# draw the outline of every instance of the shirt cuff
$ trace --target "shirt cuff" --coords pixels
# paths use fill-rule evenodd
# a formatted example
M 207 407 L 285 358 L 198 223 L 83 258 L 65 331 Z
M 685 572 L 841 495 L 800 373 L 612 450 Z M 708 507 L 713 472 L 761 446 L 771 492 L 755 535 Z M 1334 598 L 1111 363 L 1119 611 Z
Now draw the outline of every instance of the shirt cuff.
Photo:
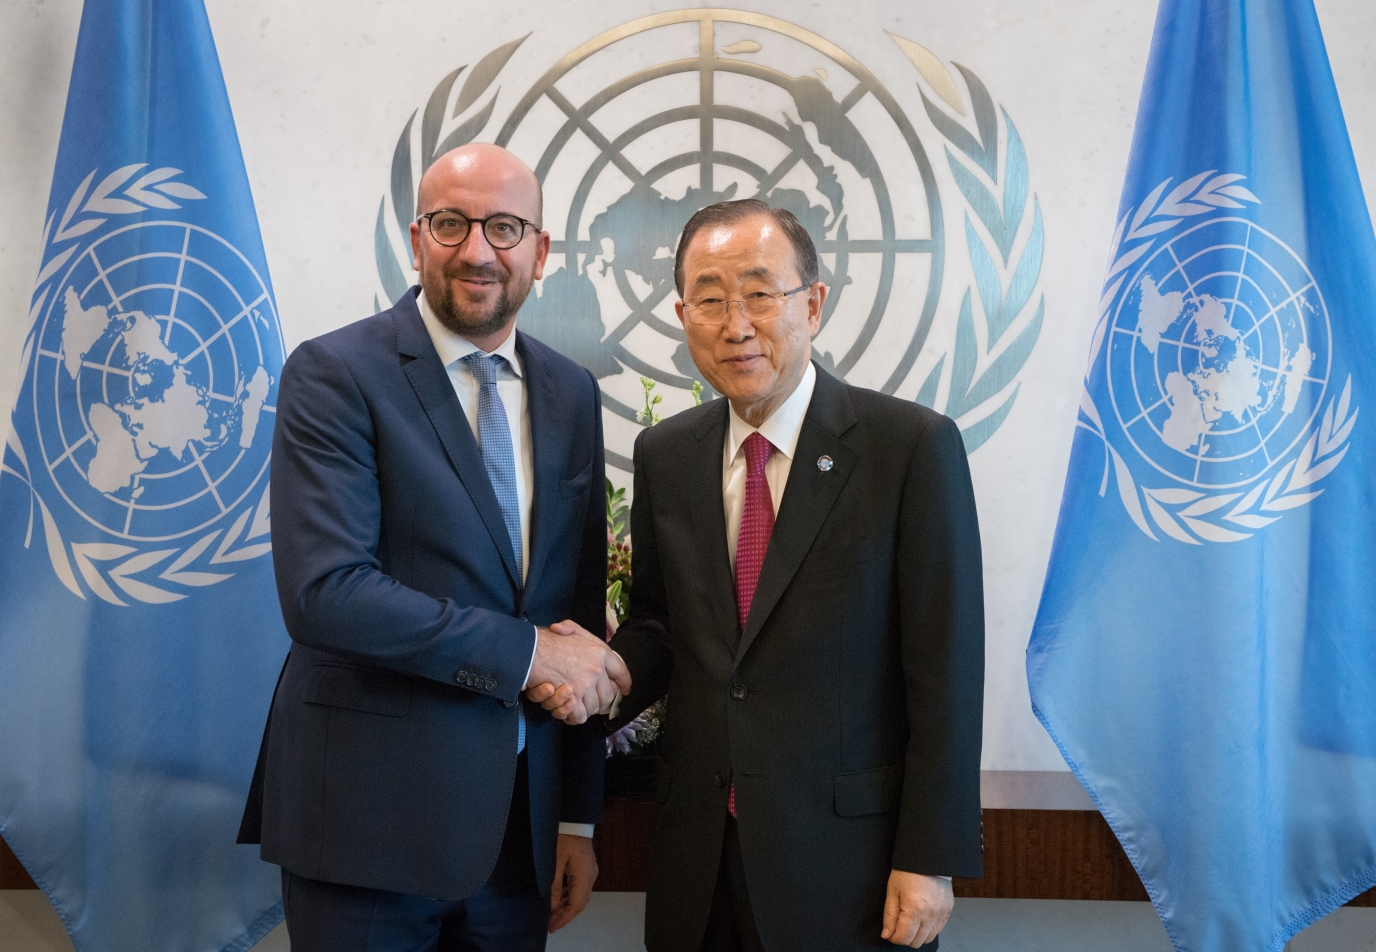
M 593 838 L 595 828 L 595 824 L 576 823 L 560 822 L 558 832 L 562 835 L 570 835 L 588 838 Z
M 529 684 L 530 675 L 532 670 L 536 652 L 538 648 L 538 626 L 533 626 L 535 631 L 535 639 L 532 646 L 532 650 L 530 660 L 524 680 L 522 682 L 522 691 L 524 691 Z

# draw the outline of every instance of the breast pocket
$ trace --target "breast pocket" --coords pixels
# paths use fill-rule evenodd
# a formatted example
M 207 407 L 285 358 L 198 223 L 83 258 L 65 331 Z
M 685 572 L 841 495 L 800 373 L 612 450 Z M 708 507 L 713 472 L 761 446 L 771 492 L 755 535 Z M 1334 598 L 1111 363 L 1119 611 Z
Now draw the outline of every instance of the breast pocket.
M 404 717 L 410 712 L 414 688 L 409 679 L 401 675 L 373 668 L 331 663 L 317 663 L 311 668 L 303 697 L 307 703 L 391 717 Z
M 591 486 L 594 467 L 594 462 L 590 461 L 585 469 L 580 473 L 570 478 L 560 481 L 560 495 L 565 498 L 576 498 L 586 493 Z

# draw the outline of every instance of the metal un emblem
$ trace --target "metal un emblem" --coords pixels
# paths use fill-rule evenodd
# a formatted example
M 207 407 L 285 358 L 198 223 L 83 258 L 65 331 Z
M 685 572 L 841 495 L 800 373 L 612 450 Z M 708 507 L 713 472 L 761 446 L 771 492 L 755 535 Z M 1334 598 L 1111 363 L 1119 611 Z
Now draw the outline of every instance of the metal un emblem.
M 1308 503 L 1323 491 L 1316 484 L 1341 462 L 1356 416 L 1349 375 L 1339 395 L 1330 394 L 1332 358 L 1329 316 L 1322 294 L 1306 264 L 1282 241 L 1237 212 L 1260 200 L 1241 184 L 1243 175 L 1208 172 L 1192 177 L 1168 192 L 1172 181 L 1163 183 L 1120 223 L 1090 365 L 1104 352 L 1106 383 L 1113 423 L 1150 471 L 1129 465 L 1105 437 L 1122 502 L 1135 524 L 1153 539 L 1156 531 L 1185 543 L 1240 541 L 1277 520 L 1283 512 Z M 1086 395 L 1081 424 L 1105 438 L 1101 411 Z
M 219 236 L 187 222 L 122 218 L 150 210 L 182 207 L 171 200 L 205 200 L 199 190 L 173 179 L 176 169 L 154 169 L 127 184 L 147 166 L 133 165 L 111 172 L 91 191 L 95 171 L 82 183 L 61 221 L 50 223 L 24 360 L 32 391 L 31 405 L 15 411 L 32 413 L 39 453 L 35 460 L 12 434 L 9 444 L 37 503 L 53 569 L 71 592 L 119 605 L 178 601 L 195 589 L 232 578 L 234 564 L 270 552 L 267 483 L 276 382 L 266 368 L 280 365 L 285 353 L 267 286 L 246 258 Z M 46 499 L 34 488 L 31 466 L 44 469 L 58 496 Z M 52 509 L 58 498 L 67 512 Z
M 829 41 L 797 25 L 755 13 L 713 9 L 666 12 L 624 24 L 584 43 L 537 76 L 499 125 L 491 121 L 500 93 L 488 92 L 525 38 L 489 53 L 457 84 L 466 67 L 451 72 L 405 126 L 393 154 L 391 188 L 379 205 L 374 240 L 381 285 L 392 301 L 406 291 L 411 261 L 406 232 L 415 211 L 415 183 L 434 158 L 493 129 L 492 140 L 526 158 L 545 187 L 545 224 L 553 239 L 545 277 L 521 309 L 517 325 L 594 372 L 603 388 L 608 464 L 628 471 L 644 377 L 664 387 L 667 412 L 688 407 L 697 376 L 674 312 L 673 260 L 681 228 L 693 213 L 712 202 L 757 196 L 794 213 L 811 234 L 821 259 L 821 280 L 831 288 L 813 357 L 838 377 L 935 407 L 956 419 L 972 452 L 992 436 L 1014 405 L 1020 372 L 1040 332 L 1044 304 L 1037 292 L 1043 237 L 1040 209 L 1029 191 L 1026 157 L 1016 130 L 974 73 L 958 65 L 959 81 L 935 55 L 895 35 L 880 48 L 905 66 L 899 76 L 920 108 L 907 111 L 872 71 Z M 928 150 L 933 146 L 951 170 L 945 195 Z M 963 242 L 948 242 L 948 227 L 959 227 Z

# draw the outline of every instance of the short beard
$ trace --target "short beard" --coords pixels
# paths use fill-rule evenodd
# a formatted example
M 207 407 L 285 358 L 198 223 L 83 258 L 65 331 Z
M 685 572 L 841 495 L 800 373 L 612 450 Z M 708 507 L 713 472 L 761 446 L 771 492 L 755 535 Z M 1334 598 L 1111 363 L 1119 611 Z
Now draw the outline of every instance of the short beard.
M 470 339 L 489 337 L 501 331 L 512 321 L 527 297 L 533 284 L 533 279 L 521 283 L 518 277 L 502 285 L 502 292 L 487 313 L 469 311 L 458 304 L 454 294 L 452 280 L 470 276 L 501 281 L 508 275 L 494 268 L 478 268 L 462 266 L 447 268 L 439 275 L 422 275 L 422 285 L 427 301 L 442 325 L 457 335 Z

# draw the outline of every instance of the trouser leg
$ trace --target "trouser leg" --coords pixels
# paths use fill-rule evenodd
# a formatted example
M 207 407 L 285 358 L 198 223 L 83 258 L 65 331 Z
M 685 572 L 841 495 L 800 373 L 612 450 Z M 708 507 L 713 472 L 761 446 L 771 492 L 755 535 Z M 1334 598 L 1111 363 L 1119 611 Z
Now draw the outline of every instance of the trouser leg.
M 701 952 L 764 952 L 764 947 L 759 937 L 752 908 L 750 903 L 741 854 L 737 820 L 727 817 L 719 872 Z
M 528 770 L 524 753 L 520 758 L 501 852 L 486 885 L 462 901 L 443 901 L 419 896 L 307 879 L 282 869 L 283 902 L 292 952 L 543 952 L 548 928 L 549 898 L 536 884 L 530 823 Z
M 530 819 L 528 770 L 524 752 L 518 760 L 518 771 L 501 851 L 495 867 L 487 882 L 478 892 L 464 900 L 459 909 L 445 919 L 440 937 L 439 952 L 543 952 L 547 940 L 550 896 L 539 891 L 535 874 Z

